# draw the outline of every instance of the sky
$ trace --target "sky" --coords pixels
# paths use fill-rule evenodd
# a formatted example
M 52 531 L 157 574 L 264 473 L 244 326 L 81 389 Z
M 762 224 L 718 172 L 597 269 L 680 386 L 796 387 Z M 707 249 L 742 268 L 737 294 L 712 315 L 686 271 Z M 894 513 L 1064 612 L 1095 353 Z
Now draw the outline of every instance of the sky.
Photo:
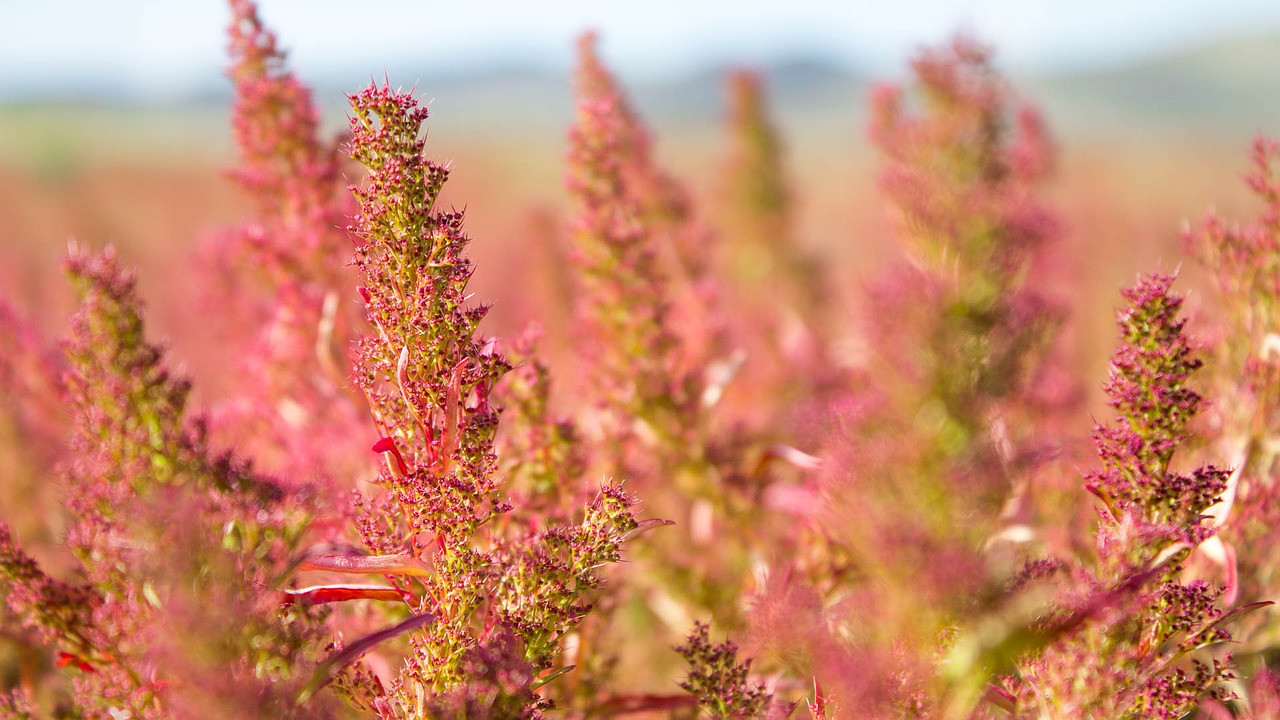
M 447 73 L 523 64 L 558 70 L 569 68 L 574 37 L 588 28 L 600 32 L 602 54 L 618 71 L 633 78 L 659 80 L 715 63 L 761 65 L 780 58 L 827 58 L 848 68 L 893 73 L 916 48 L 963 29 L 996 46 L 1003 65 L 1016 71 L 1037 72 L 1095 68 L 1173 52 L 1244 34 L 1280 33 L 1280 0 L 899 0 L 861 1 L 811 0 L 746 0 L 732 3 L 691 0 L 526 0 L 521 2 L 401 0 L 259 0 L 263 18 L 280 36 L 293 66 L 304 75 L 351 71 L 380 76 L 410 62 Z M 106 81 L 152 101 L 181 96 L 197 84 L 216 82 L 225 64 L 223 30 L 229 14 L 224 3 L 213 0 L 0 0 L 0 102 L 51 92 L 64 97 Z

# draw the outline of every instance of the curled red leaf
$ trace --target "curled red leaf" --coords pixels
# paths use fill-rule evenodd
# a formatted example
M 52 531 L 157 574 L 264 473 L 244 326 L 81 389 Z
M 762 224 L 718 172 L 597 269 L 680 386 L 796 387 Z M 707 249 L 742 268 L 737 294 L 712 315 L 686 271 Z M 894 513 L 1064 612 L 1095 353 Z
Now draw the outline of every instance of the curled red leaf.
M 388 460 L 388 466 L 391 471 L 401 477 L 409 474 L 409 469 L 395 443 L 394 439 L 387 437 L 380 438 L 373 446 L 372 450 L 377 453 L 382 454 L 390 453 Z M 394 458 L 394 465 L 392 465 L 391 458 Z

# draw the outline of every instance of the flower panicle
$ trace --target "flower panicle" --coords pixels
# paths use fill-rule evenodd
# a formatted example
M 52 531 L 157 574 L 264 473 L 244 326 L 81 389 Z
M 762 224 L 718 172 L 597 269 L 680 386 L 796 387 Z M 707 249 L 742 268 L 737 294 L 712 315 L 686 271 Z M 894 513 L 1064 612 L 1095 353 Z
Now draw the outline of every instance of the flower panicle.
M 738 659 L 738 648 L 733 642 L 711 643 L 708 624 L 698 622 L 685 641 L 675 651 L 684 658 L 689 667 L 686 679 L 681 682 L 681 687 L 696 697 L 701 707 L 709 716 L 726 720 L 765 717 L 773 701 L 773 696 L 764 685 L 749 682 L 751 661 Z
M 342 174 L 342 153 L 337 139 L 323 139 L 317 110 L 309 90 L 290 69 L 275 34 L 264 25 L 253 0 L 230 0 L 232 20 L 228 28 L 229 74 L 235 94 L 232 119 L 238 162 L 229 172 L 255 206 L 252 219 L 213 236 L 202 250 L 201 261 L 211 266 L 210 304 L 217 304 L 219 318 L 226 314 L 255 315 L 257 331 L 251 336 L 229 322 L 224 331 L 240 342 L 241 352 L 235 354 L 234 394 L 214 410 L 214 431 L 264 466 L 302 476 L 339 477 L 366 466 L 346 459 L 361 456 L 353 428 L 364 420 L 359 414 L 360 398 L 348 392 L 348 347 L 360 325 L 357 307 L 341 300 L 353 286 L 347 265 L 353 243 L 344 228 L 352 205 Z
M 908 115 L 902 89 L 884 85 L 872 94 L 871 137 L 889 161 L 879 180 L 899 227 L 921 261 L 941 269 L 957 263 L 961 274 L 984 279 L 972 288 L 1006 287 L 1021 278 L 1028 262 L 1058 233 L 1053 216 L 1033 199 L 1030 191 L 1052 171 L 1052 145 L 1035 109 L 1024 106 L 1014 112 L 1013 134 L 1009 127 L 1009 91 L 995 69 L 991 50 L 962 34 L 946 46 L 921 53 L 912 64 L 926 112 L 919 116 Z
M 1230 222 L 1212 214 L 1198 228 L 1183 233 L 1187 251 L 1200 259 L 1210 274 L 1221 318 L 1211 373 L 1213 394 L 1217 400 L 1209 410 L 1208 435 L 1234 465 L 1223 501 L 1209 512 L 1220 533 L 1214 542 L 1224 551 L 1225 567 L 1231 588 L 1229 597 L 1276 597 L 1278 587 L 1269 554 L 1248 549 L 1274 546 L 1280 535 L 1280 503 L 1276 502 L 1277 437 L 1280 433 L 1280 141 L 1260 136 L 1252 143 L 1251 168 L 1243 180 L 1263 206 L 1257 214 L 1241 222 Z M 1274 619 L 1265 624 L 1274 629 Z M 1258 634 L 1270 635 L 1270 628 Z
M 593 596 L 603 583 L 599 568 L 621 561 L 621 547 L 641 526 L 632 513 L 636 500 L 615 484 L 606 484 L 588 505 L 580 522 L 559 524 L 517 546 L 519 555 L 511 560 L 495 598 L 501 598 L 496 609 L 497 621 L 517 634 L 526 646 L 526 654 L 537 670 L 551 667 L 560 642 L 592 609 Z
M 357 523 L 365 544 L 378 554 L 406 554 L 436 570 L 420 580 L 424 587 L 410 607 L 416 614 L 431 613 L 437 621 L 408 636 L 411 652 L 383 701 L 410 711 L 422 693 L 440 694 L 464 682 L 460 660 L 477 641 L 472 623 L 492 592 L 492 553 L 476 541 L 481 527 L 511 507 L 499 496 L 493 440 L 499 413 L 489 401 L 489 392 L 509 367 L 493 342 L 482 341 L 475 333 L 487 307 L 469 305 L 466 288 L 472 274 L 461 212 L 437 210 L 435 205 L 449 172 L 424 156 L 423 124 L 429 113 L 410 93 L 394 90 L 384 81 L 350 96 L 350 156 L 368 170 L 365 179 L 350 189 L 360 205 L 348 230 L 360 241 L 353 261 L 363 277 L 358 291 L 372 332 L 359 339 L 354 380 L 366 397 L 380 438 L 374 448 L 389 458 L 380 480 L 386 491 L 357 501 Z
M 739 70 L 729 75 L 727 132 L 731 146 L 723 167 L 722 208 L 722 243 L 727 262 L 721 270 L 727 276 L 732 305 L 740 308 L 732 335 L 737 343 L 761 342 L 762 348 L 750 347 L 749 354 L 770 353 L 776 360 L 760 364 L 788 368 L 770 379 L 780 387 L 775 392 L 796 392 L 796 375 L 812 377 L 815 384 L 829 378 L 833 371 L 823 366 L 828 354 L 831 289 L 817 256 L 800 247 L 793 194 L 786 167 L 783 143 L 768 106 L 763 76 L 755 71 Z M 801 362 L 808 366 L 801 372 L 794 371 Z
M 581 37 L 576 75 L 576 119 L 570 135 L 568 187 L 579 208 L 572 228 L 574 257 L 582 278 L 579 311 L 592 343 L 583 349 L 593 363 L 594 382 L 609 414 L 637 417 L 662 436 L 679 437 L 697 414 L 703 376 L 712 360 L 725 353 L 721 319 L 717 309 L 718 285 L 710 276 L 712 240 L 695 217 L 686 190 L 654 162 L 648 133 L 621 88 L 596 54 L 594 35 Z
M 786 183 L 782 165 L 782 150 L 780 138 L 768 115 L 762 76 L 757 73 L 745 70 L 738 70 L 729 76 L 729 128 L 734 140 L 735 152 L 731 164 L 734 186 L 732 192 L 738 204 L 766 222 L 763 230 L 787 226 L 792 203 L 792 194 Z M 767 237 L 753 238 L 767 243 Z
M 474 268 L 465 253 L 470 240 L 463 232 L 461 212 L 435 210 L 435 202 L 448 176 L 447 170 L 425 158 L 421 130 L 429 112 L 410 95 L 374 84 L 352 97 L 350 155 L 369 169 L 363 185 L 351 188 L 361 204 L 350 229 L 362 241 L 354 260 L 364 277 L 360 293 L 373 334 L 360 341 L 356 381 L 367 397 L 381 436 L 396 448 L 404 477 L 397 479 L 401 491 L 418 493 L 452 519 L 438 518 L 412 530 L 461 540 L 476 528 L 475 508 L 445 508 L 455 500 L 474 505 L 496 491 L 494 440 L 500 409 L 489 401 L 493 388 L 510 367 L 493 340 L 476 335 L 488 306 L 470 304 L 466 289 Z M 453 500 L 441 495 L 437 481 L 452 484 L 459 496 Z M 451 523 L 464 515 L 472 517 L 460 526 Z
M 996 69 L 989 49 L 962 35 L 946 46 L 921 53 L 914 62 L 914 92 L 923 98 L 919 112 L 909 113 L 902 89 L 886 87 L 874 91 L 871 136 L 884 158 L 879 184 L 903 248 L 903 261 L 875 288 L 877 315 L 870 322 L 878 354 L 890 358 L 889 374 L 910 373 L 912 382 L 936 389 L 949 414 L 965 425 L 985 424 L 993 403 L 1017 411 L 1024 404 L 1045 415 L 1030 420 L 1041 421 L 1070 402 L 1070 390 L 1038 397 L 1037 388 L 1063 385 L 1049 354 L 1063 310 L 1037 283 L 1027 282 L 1032 273 L 1044 270 L 1054 248 L 1058 222 L 1035 194 L 1052 169 L 1052 144 L 1033 109 L 1012 110 L 1012 95 Z M 899 315 L 933 338 L 928 354 L 908 344 Z
M 503 495 L 495 440 L 501 411 L 494 398 L 495 386 L 512 367 L 493 339 L 480 336 L 477 328 L 488 307 L 471 304 L 467 288 L 473 270 L 461 213 L 436 206 L 449 170 L 426 158 L 423 125 L 429 112 L 410 94 L 375 83 L 351 97 L 351 157 L 367 167 L 367 178 L 352 190 L 361 205 L 349 229 L 360 241 L 354 260 L 364 279 L 359 291 L 372 331 L 359 342 L 356 381 L 367 397 L 380 438 L 373 449 L 389 458 L 379 481 L 384 491 L 358 497 L 357 523 L 366 545 L 382 554 L 409 555 L 424 571 L 407 580 L 415 585 L 409 601 L 413 612 L 433 614 L 437 621 L 408 636 L 409 653 L 402 671 L 381 697 L 396 712 L 410 713 L 424 695 L 439 703 L 471 702 L 487 681 L 466 676 L 467 668 L 499 637 L 509 635 L 520 652 L 522 672 L 550 669 L 569 631 L 584 618 L 600 585 L 599 566 L 620 561 L 619 547 L 639 528 L 630 508 L 634 501 L 610 484 L 576 521 L 563 507 L 529 522 L 551 521 L 544 530 L 523 532 L 506 518 L 512 507 Z M 551 425 L 546 406 L 549 379 L 534 358 L 522 356 L 533 375 L 516 378 L 531 385 L 517 401 L 533 435 L 521 439 L 528 454 L 512 460 L 515 473 L 574 472 L 578 465 L 571 430 L 556 425 L 553 438 L 536 437 Z M 545 704 L 523 680 L 502 696 L 531 713 Z M 563 487 L 543 490 L 563 500 Z M 569 477 L 541 478 L 546 482 L 568 483 Z
M 1207 538 L 1210 529 L 1201 524 L 1202 513 L 1217 501 L 1225 489 L 1228 472 L 1208 465 L 1183 475 L 1170 468 L 1176 450 L 1189 438 L 1188 425 L 1203 405 L 1203 397 L 1190 386 L 1191 377 L 1202 365 L 1184 332 L 1185 320 L 1177 317 L 1184 298 L 1170 290 L 1175 277 L 1157 274 L 1143 277 L 1136 285 L 1122 292 L 1129 305 L 1118 315 L 1121 343 L 1112 358 L 1111 375 L 1104 388 L 1118 417 L 1115 422 L 1096 427 L 1093 438 L 1104 469 L 1088 477 L 1086 487 L 1105 502 L 1112 521 L 1119 522 L 1129 515 L 1145 523 L 1169 525 L 1179 538 L 1195 545 Z
M 766 639 L 776 652 L 801 653 L 809 664 L 843 668 L 817 677 L 837 697 L 856 704 L 860 698 L 886 715 L 896 701 L 912 715 L 947 714 L 949 704 L 966 705 L 987 683 L 986 667 L 947 668 L 938 658 L 960 654 L 970 629 L 1007 625 L 1013 594 L 1007 590 L 1023 557 L 1040 542 L 1038 496 L 1060 438 L 1058 423 L 1068 392 L 1045 403 L 1037 393 L 1050 377 L 1061 309 L 1045 295 L 1043 277 L 1036 273 L 1055 237 L 1056 221 L 1036 194 L 1050 167 L 1051 148 L 1043 127 L 1028 110 L 1011 126 L 1014 101 L 987 48 L 964 36 L 916 57 L 910 88 L 880 87 L 873 92 L 870 137 L 881 154 L 880 197 L 891 216 L 900 256 L 872 283 L 864 303 L 863 349 L 848 389 L 827 400 L 822 467 L 814 476 L 812 502 L 817 508 L 795 542 L 793 571 L 821 601 L 817 615 L 847 641 L 824 645 L 782 631 Z M 869 616 L 841 608 L 874 607 L 882 609 Z M 769 591 L 785 597 L 789 589 L 770 586 Z
M 64 381 L 73 437 L 59 469 L 68 490 L 65 502 L 74 520 L 67 532 L 67 544 L 80 564 L 78 585 L 50 578 L 15 546 L 7 529 L 0 533 L 0 565 L 6 582 L 20 585 L 5 595 L 8 606 L 59 648 L 62 672 L 72 673 L 78 701 L 87 713 L 122 707 L 136 717 L 154 717 L 163 708 L 187 707 L 197 686 L 224 695 L 227 713 L 251 717 L 268 697 L 281 698 L 269 685 L 287 682 L 315 627 L 315 616 L 280 617 L 266 587 L 290 554 L 313 509 L 305 494 L 289 493 L 275 480 L 255 474 L 247 464 L 210 446 L 203 422 L 185 412 L 190 383 L 168 371 L 161 346 L 148 342 L 133 275 L 121 269 L 112 249 L 95 255 L 74 248 L 67 269 L 80 301 L 65 348 L 67 366 Z
M 595 37 L 588 35 L 579 40 L 576 123 L 570 133 L 569 188 L 581 208 L 573 228 L 575 261 L 581 269 L 583 290 L 578 306 L 591 328 L 598 376 L 596 381 L 616 411 L 626 412 L 651 401 L 654 396 L 668 394 L 679 402 L 683 394 L 666 376 L 678 350 L 678 338 L 670 327 L 669 278 L 663 268 L 658 249 L 652 239 L 653 223 L 646 194 L 652 174 L 648 158 L 648 137 L 618 86 L 595 52 Z
M 1223 440 L 1232 445 L 1266 445 L 1265 438 L 1280 431 L 1280 178 L 1280 142 L 1259 136 L 1253 144 L 1252 168 L 1244 180 L 1264 206 L 1258 215 L 1242 223 L 1231 223 L 1212 214 L 1197 229 L 1185 231 L 1184 240 L 1188 252 L 1199 258 L 1209 270 L 1224 316 L 1221 343 L 1216 347 L 1219 363 L 1217 390 L 1228 395 L 1214 410 L 1223 420 Z M 1253 485 L 1265 475 L 1271 462 L 1267 453 L 1250 452 L 1245 458 L 1244 485 Z
M 1183 576 L 1184 564 L 1191 551 L 1217 532 L 1205 522 L 1207 509 L 1221 499 L 1228 473 L 1208 465 L 1183 474 L 1170 467 L 1177 452 L 1190 437 L 1189 425 L 1204 401 L 1188 384 L 1201 363 L 1184 332 L 1185 320 L 1178 316 L 1184 297 L 1172 291 L 1172 275 L 1152 274 L 1122 292 L 1128 305 L 1118 313 L 1121 342 L 1113 356 L 1111 374 L 1105 388 L 1117 419 L 1095 429 L 1094 438 L 1103 469 L 1086 475 L 1085 487 L 1104 502 L 1095 536 L 1096 558 L 1075 568 L 1077 599 L 1064 602 L 1069 615 L 1092 605 L 1087 622 L 1057 638 L 1037 656 L 1022 658 L 1014 689 L 1019 710 L 1029 717 L 1037 714 L 1179 718 L 1207 700 L 1220 701 L 1230 696 L 1224 684 L 1235 676 L 1229 652 L 1201 652 L 1233 640 L 1226 623 L 1232 616 L 1258 608 L 1259 604 L 1240 606 L 1229 614 L 1222 609 L 1225 588 Z
M 285 51 L 280 49 L 276 35 L 263 24 L 253 0 L 229 0 L 233 18 L 228 30 L 228 49 L 233 62 L 228 71 L 236 92 L 231 118 L 241 162 L 231 173 L 259 205 L 264 217 L 279 224 L 274 235 L 265 236 L 259 248 L 277 256 L 282 263 L 297 262 L 326 242 L 333 242 L 333 223 L 326 227 L 321 223 L 334 219 L 342 204 L 338 144 L 320 141 L 319 118 L 310 91 L 287 67 Z M 333 271 L 318 266 L 317 271 Z

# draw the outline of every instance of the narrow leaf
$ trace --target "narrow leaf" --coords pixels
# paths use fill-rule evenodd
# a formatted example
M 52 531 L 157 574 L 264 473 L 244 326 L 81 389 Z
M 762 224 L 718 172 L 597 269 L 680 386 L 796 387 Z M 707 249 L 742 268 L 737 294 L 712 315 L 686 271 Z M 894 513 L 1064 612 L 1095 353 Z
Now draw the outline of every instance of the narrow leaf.
M 313 570 L 352 574 L 382 574 L 407 575 L 424 577 L 431 575 L 431 567 L 417 558 L 403 554 L 374 556 L 328 555 L 309 556 L 298 565 L 298 571 Z
M 317 691 L 329 683 L 336 672 L 378 644 L 399 635 L 422 627 L 435 621 L 435 614 L 425 613 L 410 618 L 389 628 L 366 635 L 332 655 L 318 666 L 299 694 L 297 700 L 298 705 L 304 704 Z
M 298 604 L 306 606 L 363 599 L 396 601 L 405 600 L 408 594 L 397 588 L 379 585 L 328 585 L 296 589 L 283 590 L 282 605 Z
M 530 686 L 530 690 L 536 690 L 564 674 L 574 669 L 577 665 L 567 665 L 556 669 L 541 677 L 534 680 Z

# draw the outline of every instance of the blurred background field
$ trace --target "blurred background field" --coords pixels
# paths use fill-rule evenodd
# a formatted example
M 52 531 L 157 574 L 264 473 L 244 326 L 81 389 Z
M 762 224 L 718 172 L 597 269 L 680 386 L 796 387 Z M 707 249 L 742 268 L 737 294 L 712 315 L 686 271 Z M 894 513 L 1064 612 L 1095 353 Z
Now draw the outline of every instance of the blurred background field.
M 1180 230 L 1212 207 L 1228 217 L 1251 211 L 1240 177 L 1251 137 L 1280 132 L 1280 34 L 1254 34 L 1153 51 L 1146 55 L 1055 71 L 1001 63 L 1020 96 L 1043 111 L 1060 152 L 1050 199 L 1065 223 L 1061 274 L 1040 280 L 1058 290 L 1072 310 L 1079 377 L 1094 391 L 1105 374 L 1117 288 L 1142 270 L 1183 268 L 1188 287 L 1196 287 L 1199 269 L 1180 252 Z M 70 238 L 94 247 L 115 243 L 129 262 L 138 266 L 153 325 L 194 375 L 215 378 L 228 360 L 217 353 L 216 325 L 185 321 L 192 311 L 209 312 L 208 299 L 194 292 L 201 269 L 191 254 L 202 239 L 244 216 L 246 201 L 222 174 L 233 161 L 229 123 L 230 84 L 215 75 L 201 78 L 187 93 L 157 99 L 106 83 L 94 89 L 49 87 L 43 94 L 13 88 L 0 107 L 0 295 L 34 315 L 53 337 L 60 334 L 71 304 L 58 269 Z M 553 354 L 573 341 L 560 280 L 567 208 L 563 161 L 572 109 L 568 71 L 501 62 L 443 70 L 409 62 L 385 69 L 391 80 L 433 99 L 428 152 L 454 167 L 446 197 L 466 209 L 478 269 L 471 288 L 495 304 L 487 331 L 509 339 L 532 321 L 545 326 Z M 873 273 L 889 247 L 886 219 L 875 189 L 876 158 L 865 133 L 866 96 L 874 81 L 899 78 L 906 68 L 858 71 L 816 54 L 771 59 L 754 67 L 764 74 L 774 117 L 782 132 L 803 241 L 828 262 L 839 306 L 847 306 L 861 279 Z M 714 225 L 719 175 L 727 153 L 725 76 L 733 63 L 719 61 L 658 75 L 621 69 L 635 103 L 654 133 L 660 160 L 694 189 L 700 213 Z M 344 74 L 335 72 L 308 78 L 334 134 L 344 127 Z M 290 47 L 288 23 L 282 23 L 283 44 Z

